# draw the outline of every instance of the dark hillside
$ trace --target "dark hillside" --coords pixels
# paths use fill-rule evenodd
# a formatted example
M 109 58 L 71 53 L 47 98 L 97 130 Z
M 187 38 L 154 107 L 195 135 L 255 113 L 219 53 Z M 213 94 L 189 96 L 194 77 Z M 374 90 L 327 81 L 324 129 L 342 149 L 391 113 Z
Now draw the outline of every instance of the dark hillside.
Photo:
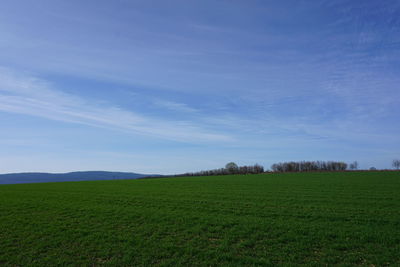
M 59 173 L 20 173 L 4 174 L 0 174 L 0 184 L 7 184 L 30 183 L 53 182 L 78 181 L 104 180 L 125 179 L 135 179 L 142 178 L 148 176 L 156 176 L 154 175 L 150 175 L 134 173 L 122 172 L 91 171 L 83 171 L 81 172 Z

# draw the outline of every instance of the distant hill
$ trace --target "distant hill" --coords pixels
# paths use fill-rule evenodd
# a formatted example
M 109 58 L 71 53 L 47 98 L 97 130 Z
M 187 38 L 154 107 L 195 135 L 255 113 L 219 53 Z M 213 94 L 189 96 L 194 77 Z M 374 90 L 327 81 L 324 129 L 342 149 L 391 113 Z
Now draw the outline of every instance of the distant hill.
M 126 172 L 118 172 L 96 171 L 79 171 L 81 172 L 59 173 L 20 173 L 0 174 L 0 184 L 8 184 L 31 183 L 54 182 L 77 181 L 105 180 L 126 179 L 134 179 L 143 178 L 149 176 L 154 177 L 160 175 L 146 174 L 142 174 Z

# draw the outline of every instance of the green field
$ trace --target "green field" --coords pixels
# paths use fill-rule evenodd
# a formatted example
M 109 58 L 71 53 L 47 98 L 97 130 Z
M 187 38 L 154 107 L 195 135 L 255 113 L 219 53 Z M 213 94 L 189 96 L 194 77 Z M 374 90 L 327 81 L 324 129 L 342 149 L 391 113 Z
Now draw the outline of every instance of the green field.
M 65 265 L 98 266 L 102 265 L 123 266 L 222 266 L 329 265 L 400 266 L 400 172 L 347 172 L 343 173 L 300 173 L 152 179 L 51 183 L 0 186 L 0 265 L 11 266 L 44 266 Z

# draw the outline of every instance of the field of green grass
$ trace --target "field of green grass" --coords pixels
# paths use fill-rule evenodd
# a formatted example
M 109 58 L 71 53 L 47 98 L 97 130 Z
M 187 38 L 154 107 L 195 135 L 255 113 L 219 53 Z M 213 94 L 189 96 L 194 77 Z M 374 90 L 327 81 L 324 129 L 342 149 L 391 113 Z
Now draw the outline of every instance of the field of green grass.
M 44 266 L 65 265 L 96 266 L 251 266 L 299 265 L 316 266 L 326 265 L 400 266 L 400 172 L 346 172 L 342 173 L 300 173 L 178 178 L 51 183 L 0 186 L 0 266 Z

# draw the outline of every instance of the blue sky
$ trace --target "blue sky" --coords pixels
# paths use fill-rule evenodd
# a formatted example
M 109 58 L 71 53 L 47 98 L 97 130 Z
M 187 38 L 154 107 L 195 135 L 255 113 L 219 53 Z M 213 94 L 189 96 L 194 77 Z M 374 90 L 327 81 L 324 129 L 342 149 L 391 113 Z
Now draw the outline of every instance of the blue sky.
M 242 164 L 261 164 L 268 168 L 272 163 L 291 160 L 342 160 L 348 162 L 357 160 L 362 168 L 390 168 L 392 159 L 400 157 L 400 2 L 392 0 L 382 1 L 349 0 L 325 1 L 204 1 L 176 0 L 166 1 L 84 0 L 56 1 L 52 0 L 24 1 L 3 0 L 0 12 L 0 173 L 34 171 L 61 172 L 79 170 L 108 170 L 150 173 L 176 173 L 223 167 L 229 160 Z

